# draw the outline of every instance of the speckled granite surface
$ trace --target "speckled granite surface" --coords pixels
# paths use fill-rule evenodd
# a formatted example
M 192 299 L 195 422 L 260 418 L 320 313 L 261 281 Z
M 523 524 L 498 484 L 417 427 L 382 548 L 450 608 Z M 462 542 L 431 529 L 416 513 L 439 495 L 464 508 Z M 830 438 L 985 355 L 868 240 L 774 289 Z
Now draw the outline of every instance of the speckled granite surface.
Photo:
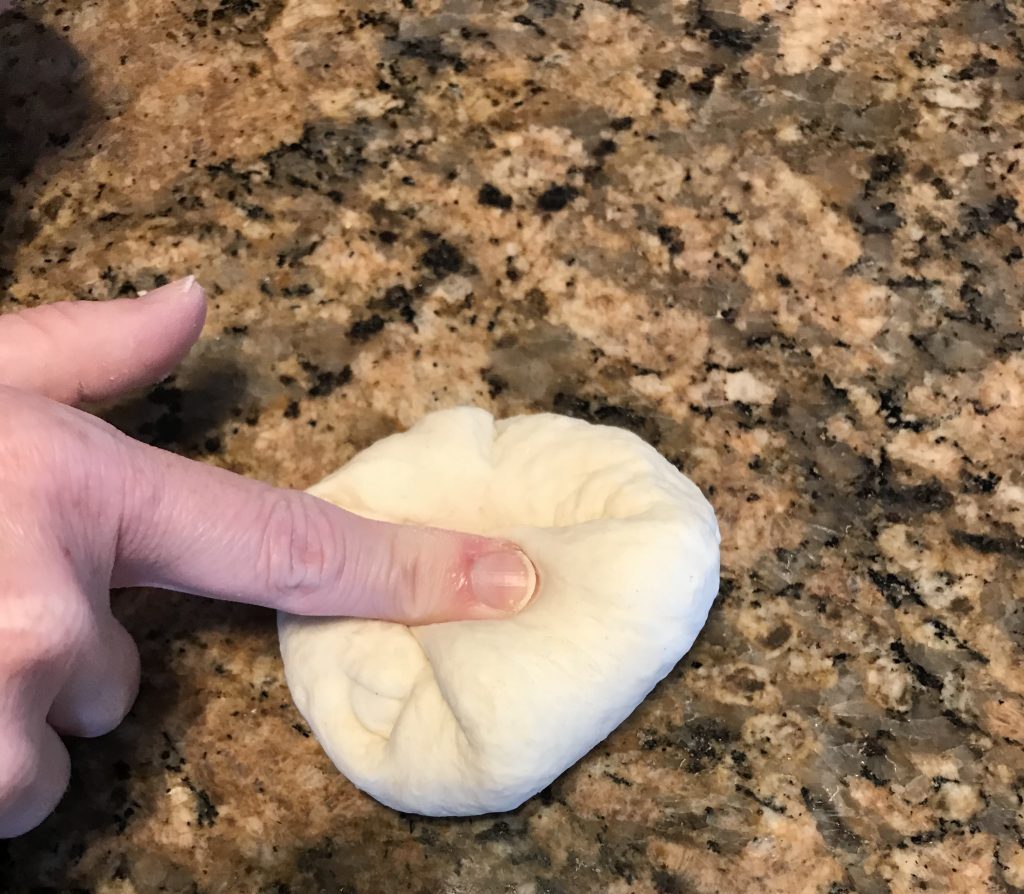
M 706 488 L 719 513 L 724 536 L 722 593 L 700 644 L 612 738 L 517 813 L 468 821 L 421 820 L 380 808 L 335 773 L 289 703 L 270 613 L 159 594 L 119 594 L 119 613 L 141 641 L 146 681 L 132 717 L 110 737 L 72 744 L 74 784 L 58 813 L 36 832 L 0 847 L 2 891 L 421 892 L 1011 891 L 1024 889 L 1024 358 L 1023 354 L 1024 10 L 1012 1 L 616 0 L 376 0 L 89 0 L 22 4 L 25 14 L 0 17 L 1 309 L 70 297 L 105 299 L 193 271 L 210 287 L 213 305 L 206 337 L 176 379 L 108 413 L 140 437 L 276 483 L 305 487 L 367 444 L 435 407 L 473 402 L 503 414 L 551 409 L 635 429 Z

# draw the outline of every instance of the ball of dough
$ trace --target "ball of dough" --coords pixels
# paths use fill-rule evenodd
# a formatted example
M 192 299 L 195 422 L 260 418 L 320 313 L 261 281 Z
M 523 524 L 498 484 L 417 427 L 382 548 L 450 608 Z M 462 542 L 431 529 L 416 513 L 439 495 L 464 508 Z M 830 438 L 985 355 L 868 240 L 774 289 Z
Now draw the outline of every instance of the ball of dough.
M 532 603 L 512 620 L 441 623 L 413 628 L 390 622 L 279 616 L 279 633 L 287 680 L 297 706 L 337 767 L 355 784 L 385 804 L 403 811 L 436 816 L 472 815 L 512 809 L 546 786 L 619 725 L 688 650 L 704 623 L 718 586 L 719 534 L 714 512 L 697 487 L 648 445 L 631 432 L 547 413 L 495 421 L 484 409 L 461 408 L 431 413 L 408 431 L 382 439 L 309 491 L 351 511 L 381 520 L 423 524 L 506 538 L 520 544 L 538 568 L 539 589 Z

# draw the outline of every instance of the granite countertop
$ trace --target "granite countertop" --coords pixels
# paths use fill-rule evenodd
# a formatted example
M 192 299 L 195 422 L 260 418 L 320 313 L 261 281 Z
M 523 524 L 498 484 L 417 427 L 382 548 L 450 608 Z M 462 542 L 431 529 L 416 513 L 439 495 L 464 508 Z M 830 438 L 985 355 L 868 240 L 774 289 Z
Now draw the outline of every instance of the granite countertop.
M 333 770 L 289 701 L 270 612 L 154 592 L 116 594 L 117 611 L 140 641 L 145 677 L 138 704 L 121 729 L 99 740 L 70 742 L 75 779 L 59 811 L 34 833 L 0 846 L 0 889 L 9 892 L 433 892 L 1012 891 L 1024 889 L 1024 299 L 1024 175 L 1024 23 L 1019 5 L 998 0 L 790 0 L 167 0 L 35 2 L 0 17 L 0 310 L 66 298 L 111 299 L 192 271 L 210 288 L 211 310 L 205 337 L 175 378 L 105 414 L 140 438 L 276 484 L 305 487 L 367 445 L 435 408 L 471 402 L 503 415 L 548 409 L 636 430 L 705 489 L 724 531 L 722 592 L 699 643 L 628 722 L 544 792 L 511 814 L 453 821 L 398 815 L 362 795 Z

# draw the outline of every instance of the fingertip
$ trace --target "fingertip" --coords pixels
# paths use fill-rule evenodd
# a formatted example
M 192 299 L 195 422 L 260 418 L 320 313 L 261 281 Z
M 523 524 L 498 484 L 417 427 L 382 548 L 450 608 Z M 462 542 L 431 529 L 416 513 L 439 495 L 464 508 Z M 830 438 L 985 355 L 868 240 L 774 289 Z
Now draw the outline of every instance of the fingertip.
M 197 337 L 205 321 L 207 307 L 205 290 L 192 274 L 184 278 L 174 281 L 151 291 L 140 293 L 138 300 L 148 308 L 153 307 L 167 308 L 180 315 L 187 322 L 189 330 Z
M 142 315 L 137 319 L 136 348 L 144 348 L 135 352 L 136 374 L 145 384 L 158 381 L 170 374 L 198 339 L 204 327 L 207 311 L 206 292 L 193 275 L 159 287 L 152 291 L 140 294 L 138 299 L 126 301 Z
M 125 298 L 108 301 L 83 301 L 48 304 L 0 316 L 0 382 L 65 403 L 77 404 L 104 401 L 163 379 L 180 362 L 199 337 L 206 318 L 205 292 L 192 276 L 168 284 L 146 295 L 142 300 Z
M 469 582 L 473 597 L 477 603 L 507 616 L 519 613 L 533 600 L 537 587 L 538 579 L 535 567 L 532 562 L 520 548 L 513 544 L 505 544 L 474 558 L 469 573 Z
M 514 617 L 533 601 L 539 588 L 539 576 L 535 566 L 519 546 L 513 542 L 437 528 L 380 522 L 345 513 L 344 523 L 346 546 L 342 572 L 336 587 L 318 588 L 333 592 L 330 606 L 316 614 L 340 615 L 387 620 L 413 626 L 462 621 L 499 620 Z

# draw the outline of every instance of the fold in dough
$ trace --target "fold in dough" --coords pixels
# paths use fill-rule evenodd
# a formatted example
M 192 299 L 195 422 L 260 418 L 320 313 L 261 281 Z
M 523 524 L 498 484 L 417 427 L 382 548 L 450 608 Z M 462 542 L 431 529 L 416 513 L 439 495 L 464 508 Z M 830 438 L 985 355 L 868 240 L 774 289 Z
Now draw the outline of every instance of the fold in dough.
M 697 487 L 641 439 L 627 431 L 549 414 L 516 417 L 497 422 L 483 409 L 461 408 L 429 414 L 410 430 L 376 443 L 309 491 L 340 506 L 377 519 L 418 523 L 507 538 L 520 544 L 539 569 L 540 590 L 531 604 L 512 620 L 455 622 L 412 628 L 388 622 L 279 616 L 279 635 L 288 683 L 298 708 L 337 767 L 359 787 L 392 808 L 427 815 L 470 815 L 512 809 L 546 786 L 621 723 L 688 650 L 703 625 L 719 584 L 719 534 L 714 512 Z

